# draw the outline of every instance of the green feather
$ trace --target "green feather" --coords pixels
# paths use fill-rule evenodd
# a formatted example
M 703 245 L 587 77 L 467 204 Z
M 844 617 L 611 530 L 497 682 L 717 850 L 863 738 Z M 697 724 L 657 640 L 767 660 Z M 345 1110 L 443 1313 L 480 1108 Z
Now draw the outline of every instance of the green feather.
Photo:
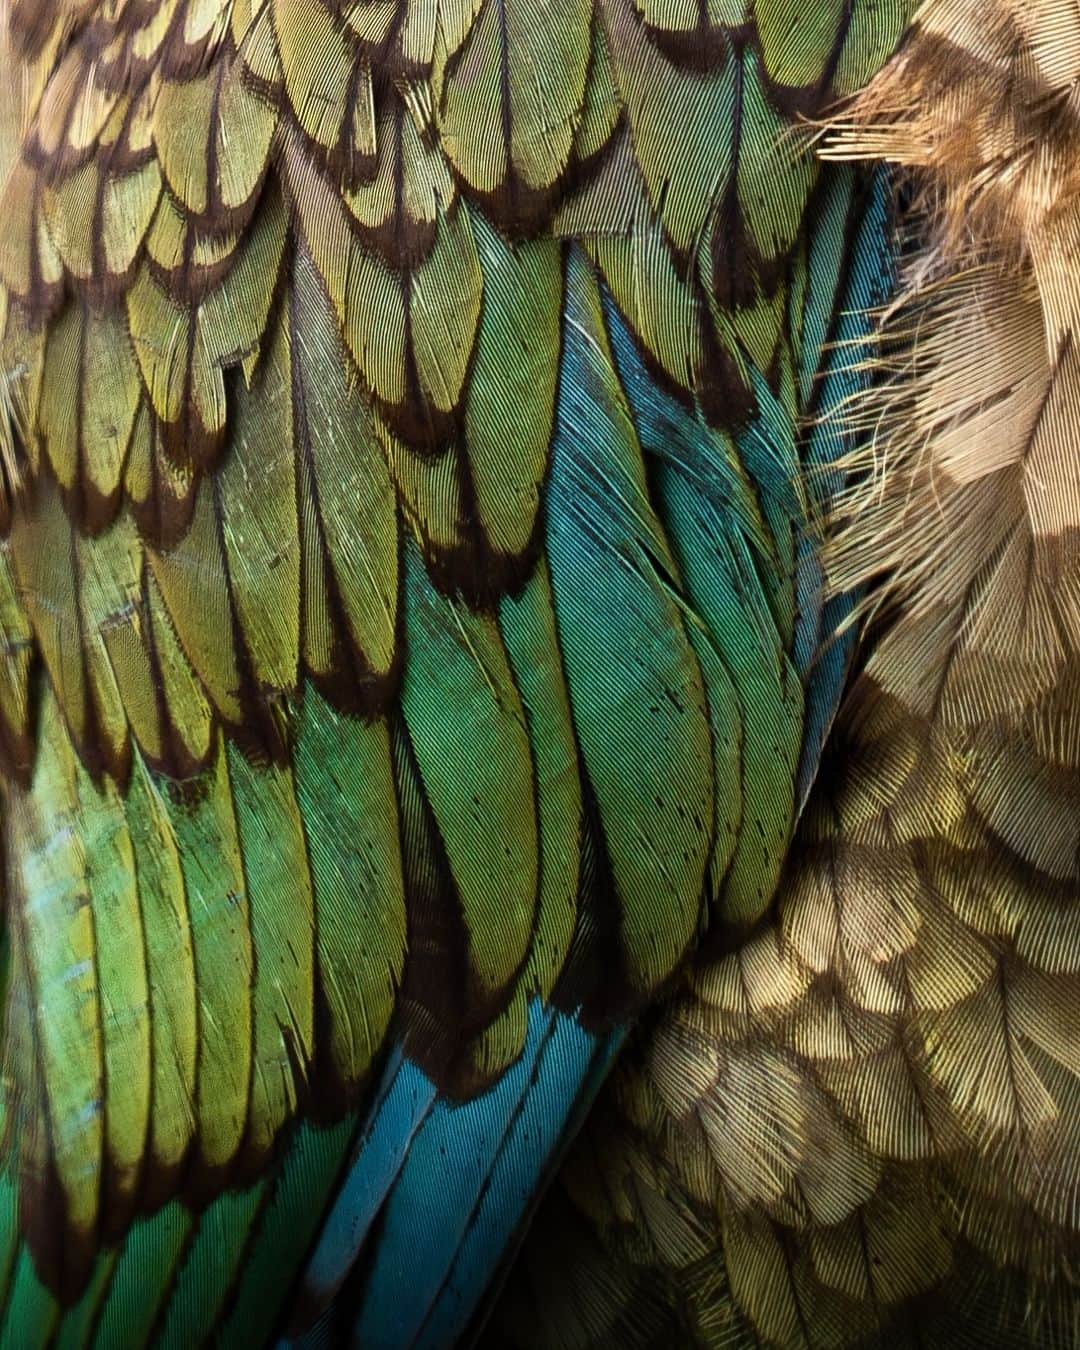
M 533 534 L 552 430 L 559 364 L 562 285 L 561 251 L 555 239 L 531 241 L 511 249 L 478 214 L 473 227 L 484 275 L 484 299 L 465 413 L 465 432 L 470 471 L 480 519 L 494 552 L 515 557 L 526 549 Z
M 246 1190 L 221 1194 L 211 1207 L 202 1213 L 179 1266 L 155 1341 L 160 1350 L 184 1350 L 204 1342 L 214 1328 L 226 1299 L 239 1274 L 251 1230 L 265 1197 L 266 1182 Z
M 240 1344 L 259 1345 L 270 1337 L 282 1307 L 291 1291 L 285 1273 L 295 1269 L 309 1246 L 336 1179 L 346 1157 L 355 1132 L 355 1120 L 348 1118 L 332 1128 L 322 1129 L 304 1124 L 289 1142 L 278 1174 L 273 1180 L 273 1193 L 261 1212 L 233 1292 L 231 1310 L 222 1324 L 219 1337 L 223 1346 Z
M 496 623 L 435 591 L 414 546 L 405 548 L 406 620 L 413 638 L 402 688 L 402 707 L 425 791 L 440 832 L 462 908 L 471 977 L 481 998 L 497 993 L 512 977 L 528 953 L 537 902 L 538 842 L 534 802 L 533 761 L 525 712 Z
M 702 680 L 676 599 L 676 569 L 647 496 L 640 447 L 614 371 L 602 318 L 597 283 L 580 254 L 574 254 L 568 268 L 566 332 L 557 461 L 551 487 L 548 538 L 556 612 L 578 740 L 598 808 L 620 905 L 622 956 L 630 987 L 644 993 L 669 973 L 696 932 L 714 819 L 713 753 Z
M 248 896 L 225 747 L 220 739 L 211 765 L 206 774 L 185 790 L 169 786 L 168 807 L 182 868 L 191 928 L 198 996 L 198 1074 L 195 1098 L 200 1156 L 209 1168 L 228 1166 L 239 1149 L 246 1127 L 251 1077 L 253 952 Z
M 254 1032 L 250 1114 L 246 1146 L 260 1161 L 265 1159 L 280 1128 L 293 1117 L 298 1098 L 296 1076 L 314 1053 L 314 1014 L 315 906 L 302 817 L 291 770 L 283 766 L 256 767 L 230 746 L 229 760 L 250 911 L 255 968 L 253 995 Z
M 504 600 L 500 610 L 500 626 L 526 714 L 535 760 L 540 847 L 539 882 L 536 929 L 524 982 L 526 988 L 549 994 L 564 964 L 576 924 L 583 818 L 583 808 L 577 749 L 558 639 L 551 585 L 546 565 L 541 562 L 519 598 Z
M 338 713 L 309 685 L 297 718 L 295 760 L 297 802 L 304 825 L 315 898 L 315 931 L 319 994 L 328 1015 L 327 1063 L 338 1083 L 354 1085 L 362 1078 L 382 1044 L 394 1007 L 405 956 L 406 918 L 398 812 L 387 726 L 382 720 L 368 722 Z
M 130 1230 L 121 1257 L 116 1261 L 109 1286 L 102 1301 L 93 1350 L 129 1350 L 147 1345 L 169 1297 L 187 1252 L 194 1219 L 190 1212 L 173 1201 L 151 1217 L 138 1220 Z

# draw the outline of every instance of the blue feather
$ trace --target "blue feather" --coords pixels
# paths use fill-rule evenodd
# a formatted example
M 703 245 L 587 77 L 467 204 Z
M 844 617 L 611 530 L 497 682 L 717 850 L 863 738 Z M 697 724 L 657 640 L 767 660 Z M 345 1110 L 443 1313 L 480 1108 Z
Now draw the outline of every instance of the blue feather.
M 307 1264 L 303 1282 L 304 1303 L 321 1309 L 331 1302 L 349 1274 L 423 1124 L 432 1110 L 438 1089 L 423 1072 L 397 1052 L 388 1063 L 365 1129 Z M 310 1346 L 312 1342 L 304 1335 L 295 1341 L 282 1340 L 281 1345 Z
M 322 1310 L 302 1331 L 279 1342 L 279 1350 L 314 1350 L 339 1336 L 344 1313 L 333 1304 L 358 1259 L 364 1258 L 364 1287 L 353 1330 L 355 1343 L 370 1350 L 449 1346 L 470 1322 L 513 1241 L 604 1076 L 622 1034 L 591 1035 L 573 1018 L 533 999 L 530 1004 L 524 1054 L 491 1088 L 470 1102 L 456 1103 L 439 1096 L 436 1086 L 416 1065 L 399 1055 L 388 1065 L 373 1109 L 307 1265 L 300 1302 L 309 1314 Z
M 373 1262 L 368 1272 L 353 1342 L 367 1350 L 388 1350 L 405 1345 L 434 1350 L 452 1344 L 464 1330 L 517 1229 L 538 1198 L 541 1183 L 567 1139 L 568 1125 L 593 1096 L 619 1037 L 595 1037 L 575 1020 L 535 1000 L 531 1001 L 525 1053 L 488 1092 L 466 1104 L 438 1101 L 414 1140 L 385 1208 Z
M 891 294 L 896 276 L 890 212 L 892 195 L 888 172 L 880 168 L 858 203 L 855 233 L 832 222 L 831 211 L 825 210 L 810 245 L 811 297 L 823 276 L 834 275 L 843 290 L 838 305 L 831 295 L 816 305 L 808 301 L 808 311 L 836 312 L 832 332 L 825 329 L 823 317 L 815 321 L 823 349 L 814 396 L 817 416 L 811 424 L 803 458 L 811 472 L 807 479 L 824 503 L 842 486 L 839 472 L 824 472 L 852 447 L 852 435 L 843 412 L 849 400 L 867 388 L 871 377 L 866 364 L 873 351 L 873 313 Z M 854 595 L 835 596 L 822 606 L 825 579 L 815 549 L 803 546 L 797 578 L 800 615 L 805 615 L 804 631 L 796 645 L 796 660 L 806 684 L 806 717 L 798 779 L 799 810 L 805 803 L 842 693 L 856 638 L 854 627 L 836 637 L 857 602 Z M 831 178 L 828 192 L 832 199 L 851 201 L 854 192 L 853 171 Z

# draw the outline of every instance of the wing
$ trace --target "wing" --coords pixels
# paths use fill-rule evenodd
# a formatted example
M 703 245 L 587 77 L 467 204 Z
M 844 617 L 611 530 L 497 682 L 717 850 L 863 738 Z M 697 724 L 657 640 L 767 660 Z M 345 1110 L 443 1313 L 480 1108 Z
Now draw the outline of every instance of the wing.
M 853 182 L 849 170 L 822 170 L 783 133 L 793 115 L 857 87 L 893 44 L 902 5 L 860 4 L 806 26 L 791 3 L 690 5 L 619 0 L 418 0 L 342 5 L 322 0 L 8 0 L 4 35 L 17 77 L 3 96 L 0 394 L 0 735 L 5 873 L 5 1113 L 0 1340 L 106 1345 L 356 1334 L 369 1343 L 448 1345 L 467 1322 L 630 1020 L 664 988 L 716 912 L 752 926 L 773 891 L 802 780 L 833 709 L 843 661 L 814 684 L 808 662 L 823 621 L 811 529 L 819 493 L 799 486 L 799 436 L 837 283 L 806 263 L 816 221 L 834 263 Z
M 853 462 L 864 478 L 842 505 L 832 570 L 839 586 L 874 583 L 866 651 L 799 830 L 771 922 L 736 950 L 705 963 L 618 1068 L 539 1223 L 502 1320 L 522 1344 L 756 1346 L 1063 1346 L 1076 1340 L 1080 1107 L 1080 555 L 1077 551 L 1076 158 L 1077 18 L 1054 4 L 975 6 L 941 0 L 925 5 L 901 51 L 844 118 L 832 154 L 886 157 L 908 167 L 914 249 L 907 263 L 908 297 L 885 326 L 880 380 L 862 406 L 876 439 Z M 559 1230 L 558 1265 L 543 1259 L 542 1243 Z M 590 1328 L 575 1340 L 559 1340 L 564 1324 Z

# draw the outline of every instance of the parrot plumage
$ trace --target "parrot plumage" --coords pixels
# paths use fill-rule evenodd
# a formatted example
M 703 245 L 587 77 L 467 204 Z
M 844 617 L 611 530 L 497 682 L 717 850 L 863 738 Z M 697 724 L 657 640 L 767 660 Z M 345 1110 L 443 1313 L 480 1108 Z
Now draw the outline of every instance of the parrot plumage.
M 1029 1279 L 1037 1308 L 1022 1327 L 1064 1327 L 1074 1198 L 1076 881 L 1074 584 L 1069 157 L 1074 23 L 1059 3 L 1000 3 L 986 24 L 962 1 L 853 0 L 0 0 L 0 468 L 0 821 L 4 866 L 0 1344 L 21 1346 L 506 1345 L 832 1344 L 917 1322 L 931 1293 L 963 1316 L 951 1274 L 988 1265 L 1021 1293 L 986 1305 L 1007 1335 Z M 899 231 L 886 159 L 909 169 L 916 196 Z M 1059 416 L 1028 463 L 1023 419 L 1044 404 Z M 990 310 L 1001 328 L 972 377 L 976 317 Z M 490 1318 L 493 1297 L 556 1170 L 558 1177 Z M 966 104 L 948 95 L 952 54 L 964 56 Z M 877 333 L 901 257 L 904 302 Z M 816 154 L 806 123 L 840 116 Z M 856 671 L 823 758 L 857 642 Z

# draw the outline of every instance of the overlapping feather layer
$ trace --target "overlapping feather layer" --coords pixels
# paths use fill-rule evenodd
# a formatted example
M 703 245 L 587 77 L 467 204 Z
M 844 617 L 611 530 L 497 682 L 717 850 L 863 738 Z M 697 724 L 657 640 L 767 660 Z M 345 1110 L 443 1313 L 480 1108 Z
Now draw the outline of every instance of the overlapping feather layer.
M 501 1333 L 539 1326 L 539 1344 L 1060 1347 L 1076 1344 L 1080 1138 L 1080 367 L 1077 356 L 1080 202 L 1080 12 L 1060 0 L 927 0 L 894 58 L 836 123 L 823 148 L 829 160 L 882 160 L 899 167 L 906 236 L 902 298 L 889 309 L 872 364 L 878 379 L 848 410 L 867 446 L 847 462 L 855 485 L 837 507 L 829 567 L 836 590 L 868 586 L 861 672 L 849 693 L 785 870 L 774 918 L 738 950 L 699 965 L 688 986 L 617 1072 L 538 1227 L 523 1279 L 504 1309 Z M 553 1267 L 540 1253 L 558 1230 L 564 1260 Z
M 124 1345 L 269 1334 L 314 1241 L 299 1318 L 316 1318 L 364 1247 L 352 1303 L 390 1271 L 399 1282 L 382 1306 L 422 1320 L 393 1215 L 436 1195 L 449 1273 L 431 1298 L 466 1320 L 508 1238 L 483 1205 L 494 1175 L 523 1211 L 591 1081 L 590 1054 L 664 988 L 709 925 L 751 926 L 767 907 L 844 665 L 812 665 L 824 622 L 814 524 L 825 486 L 800 479 L 801 421 L 819 405 L 822 348 L 843 297 L 844 252 L 862 210 L 851 171 L 819 168 L 789 131 L 793 115 L 857 89 L 896 41 L 904 4 L 725 0 L 342 0 L 9 0 L 0 11 L 12 78 L 0 93 L 0 468 L 0 751 L 4 765 L 6 1171 L 0 1338 Z M 443 1187 L 436 1162 L 445 1140 L 471 1186 Z M 332 1279 L 322 1258 L 337 1224 L 350 1235 Z

